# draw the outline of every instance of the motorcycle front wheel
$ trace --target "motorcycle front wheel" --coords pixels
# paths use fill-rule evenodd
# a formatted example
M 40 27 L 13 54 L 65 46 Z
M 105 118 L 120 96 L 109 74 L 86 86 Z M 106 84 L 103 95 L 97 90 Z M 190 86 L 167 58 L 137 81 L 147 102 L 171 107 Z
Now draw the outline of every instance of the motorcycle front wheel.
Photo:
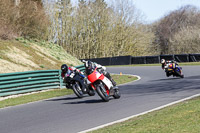
M 181 74 L 181 69 L 179 72 L 177 68 L 176 68 L 175 72 L 179 77 L 184 78 L 184 76 L 185 75 Z
M 113 96 L 115 99 L 119 99 L 121 97 L 121 93 L 120 93 L 119 89 L 115 89 L 114 91 L 115 91 Z
M 102 99 L 103 101 L 108 102 L 109 100 L 109 95 L 104 86 L 102 83 L 100 83 L 96 85 L 96 90 L 98 94 Z
M 74 92 L 77 96 L 78 98 L 82 98 L 83 97 L 83 93 L 81 88 L 78 82 L 74 82 L 76 83 L 72 85 L 72 88 Z

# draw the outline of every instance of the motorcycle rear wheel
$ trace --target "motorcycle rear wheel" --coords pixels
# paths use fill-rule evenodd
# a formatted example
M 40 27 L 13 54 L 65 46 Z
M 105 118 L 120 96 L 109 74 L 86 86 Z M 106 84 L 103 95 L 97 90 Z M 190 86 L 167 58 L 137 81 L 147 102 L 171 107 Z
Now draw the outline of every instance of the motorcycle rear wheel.
M 102 99 L 103 101 L 108 102 L 110 100 L 109 97 L 109 96 L 103 84 L 102 83 L 98 83 L 100 84 L 96 85 L 96 90 L 98 94 Z
M 90 96 L 94 96 L 95 94 L 95 90 L 90 86 L 88 87 L 89 91 L 88 89 L 88 95 Z
M 76 83 L 72 85 L 72 88 L 74 92 L 77 96 L 78 98 L 82 98 L 83 97 L 83 93 L 81 88 L 78 82 L 74 82 Z

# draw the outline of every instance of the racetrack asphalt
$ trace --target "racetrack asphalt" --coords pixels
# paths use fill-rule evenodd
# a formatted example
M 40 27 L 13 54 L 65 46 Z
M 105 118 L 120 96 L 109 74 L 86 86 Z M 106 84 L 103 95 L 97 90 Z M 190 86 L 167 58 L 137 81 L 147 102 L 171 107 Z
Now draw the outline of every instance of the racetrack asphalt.
M 174 77 L 166 77 L 164 71 L 158 66 L 142 66 L 140 67 L 108 67 L 107 69 L 110 73 L 114 73 L 118 74 L 122 71 L 122 74 L 131 74 L 140 76 L 141 80 L 134 82 L 126 84 L 120 86 L 120 90 L 122 94 L 120 99 L 112 99 L 108 102 L 102 102 L 101 98 L 97 94 L 91 97 L 87 96 L 79 100 L 75 95 L 67 95 L 62 97 L 58 97 L 50 99 L 22 105 L 0 109 L 0 133 L 75 133 L 99 126 L 108 123 L 141 113 L 173 102 L 200 93 L 200 66 L 183 66 L 183 72 L 185 76 L 183 79 Z

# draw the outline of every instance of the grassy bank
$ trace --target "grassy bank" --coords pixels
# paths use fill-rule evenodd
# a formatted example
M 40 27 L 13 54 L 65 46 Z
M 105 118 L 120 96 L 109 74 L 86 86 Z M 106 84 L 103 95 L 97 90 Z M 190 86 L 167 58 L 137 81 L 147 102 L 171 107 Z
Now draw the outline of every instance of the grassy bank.
M 10 98 L 0 101 L 0 108 L 8 107 L 9 106 L 13 106 L 21 104 L 23 104 L 27 103 L 41 100 L 46 99 L 52 98 L 55 97 L 62 96 L 66 95 L 73 94 L 73 91 L 70 89 L 55 89 L 53 90 L 52 90 L 44 92 L 39 92 L 35 94 L 26 95 L 13 98 Z M 137 77 L 126 75 L 112 75 L 113 79 L 116 81 L 118 85 L 121 84 L 133 81 L 137 79 Z
M 76 66 L 82 64 L 81 61 L 67 53 L 63 48 L 55 44 L 50 43 L 43 41 L 32 40 L 28 40 L 21 38 L 16 39 L 18 40 L 0 40 L 0 73 L 22 72 L 25 71 L 39 70 L 60 69 L 60 66 L 64 63 L 68 64 L 69 65 Z
M 144 133 L 199 133 L 200 131 L 200 125 L 199 127 L 200 121 L 200 114 L 199 116 L 200 110 L 200 98 L 196 98 L 191 100 L 180 103 L 160 110 L 149 113 L 148 114 L 133 118 L 124 122 L 123 122 L 94 131 L 91 132 L 93 133 Z

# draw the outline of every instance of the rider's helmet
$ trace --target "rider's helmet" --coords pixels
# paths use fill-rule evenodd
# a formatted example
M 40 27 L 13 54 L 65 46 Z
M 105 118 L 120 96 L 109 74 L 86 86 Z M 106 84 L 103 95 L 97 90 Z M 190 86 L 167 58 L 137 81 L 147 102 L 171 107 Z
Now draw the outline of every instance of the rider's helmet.
M 92 69 L 93 67 L 93 65 L 91 61 L 88 61 L 88 69 Z
M 86 61 L 85 64 L 84 64 L 87 69 L 92 69 L 92 62 L 90 61 Z
M 65 64 L 64 63 L 61 67 L 61 71 L 65 73 L 68 71 L 68 66 Z
M 85 62 L 86 74 L 88 75 L 92 73 L 95 67 L 95 66 L 91 61 L 87 61 Z
M 164 64 L 165 63 L 165 59 L 162 59 L 161 62 L 161 64 Z

